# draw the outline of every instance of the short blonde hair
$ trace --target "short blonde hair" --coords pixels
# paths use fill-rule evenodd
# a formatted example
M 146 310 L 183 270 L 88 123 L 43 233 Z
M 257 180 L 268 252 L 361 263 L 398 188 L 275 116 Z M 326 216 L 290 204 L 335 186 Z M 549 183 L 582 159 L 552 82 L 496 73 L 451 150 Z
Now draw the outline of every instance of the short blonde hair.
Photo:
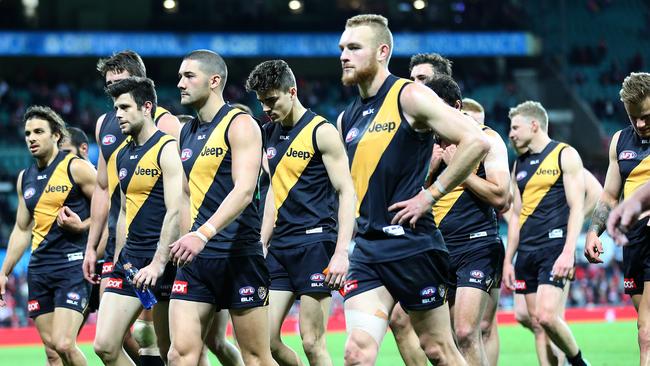
M 620 92 L 619 92 L 621 101 L 626 104 L 634 104 L 642 102 L 646 97 L 650 96 L 650 73 L 640 72 L 642 73 L 632 73 L 624 79 Z
M 466 111 L 480 113 L 485 113 L 483 106 L 478 102 L 475 100 L 471 98 L 466 98 L 462 99 L 462 111 Z
M 548 116 L 547 112 L 540 102 L 533 101 L 526 101 L 510 109 L 508 116 L 511 119 L 518 115 L 526 116 L 538 121 L 542 130 L 547 132 L 548 126 Z
M 360 14 L 348 19 L 346 22 L 346 28 L 361 26 L 365 25 L 370 26 L 373 30 L 376 46 L 383 44 L 388 44 L 390 51 L 387 61 L 389 60 L 393 49 L 393 37 L 388 25 L 388 19 L 382 15 L 374 14 Z

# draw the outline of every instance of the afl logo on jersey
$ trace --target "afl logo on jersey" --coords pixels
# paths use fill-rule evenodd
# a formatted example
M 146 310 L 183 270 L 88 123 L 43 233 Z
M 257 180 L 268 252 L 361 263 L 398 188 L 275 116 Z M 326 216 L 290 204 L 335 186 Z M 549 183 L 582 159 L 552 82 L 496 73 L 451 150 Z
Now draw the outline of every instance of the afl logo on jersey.
M 275 148 L 274 147 L 270 147 L 267 149 L 266 156 L 267 154 L 267 159 L 272 159 L 276 156 L 277 152 Z
M 34 196 L 35 192 L 35 189 L 33 188 L 29 188 L 24 192 L 23 197 L 24 195 L 24 199 L 28 199 Z
M 345 139 L 346 143 L 348 143 L 354 140 L 359 134 L 359 130 L 356 128 L 352 128 L 347 134 Z
M 119 180 L 120 180 L 124 179 L 127 175 L 127 170 L 125 168 L 121 168 L 123 169 L 120 169 L 118 176 Z
M 111 145 L 117 141 L 115 140 L 117 140 L 115 136 L 111 134 L 110 134 L 103 136 L 102 143 L 104 145 Z
M 637 157 L 637 153 L 633 151 L 629 150 L 623 150 L 619 155 L 619 160 L 629 160 L 633 159 Z
M 191 149 L 187 148 L 185 149 L 183 149 L 181 153 L 181 159 L 183 162 L 186 161 L 192 157 L 193 153 Z
M 527 172 L 525 171 L 520 171 L 516 176 L 516 180 L 519 181 L 523 179 L 527 176 Z

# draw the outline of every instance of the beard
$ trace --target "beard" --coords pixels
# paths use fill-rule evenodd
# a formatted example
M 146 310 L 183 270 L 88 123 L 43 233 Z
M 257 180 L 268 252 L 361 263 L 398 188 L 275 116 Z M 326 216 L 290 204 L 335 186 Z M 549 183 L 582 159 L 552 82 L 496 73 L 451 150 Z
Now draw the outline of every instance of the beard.
M 349 74 L 343 73 L 341 79 L 343 86 L 354 86 L 359 84 L 367 80 L 371 80 L 377 73 L 379 69 L 379 64 L 371 62 L 367 67 L 363 68 L 355 68 L 353 73 L 351 75 Z

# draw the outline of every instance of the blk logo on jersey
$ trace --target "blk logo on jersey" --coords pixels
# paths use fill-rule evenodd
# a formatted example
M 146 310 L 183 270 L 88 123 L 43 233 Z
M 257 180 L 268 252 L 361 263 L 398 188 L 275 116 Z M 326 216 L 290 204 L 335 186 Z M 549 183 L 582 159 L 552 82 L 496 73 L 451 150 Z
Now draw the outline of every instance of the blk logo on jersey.
M 266 152 L 267 158 L 268 160 L 272 159 L 276 156 L 277 152 L 277 150 L 273 147 L 269 147 Z
M 188 290 L 188 282 L 186 281 L 180 281 L 176 280 L 173 284 L 171 291 L 172 294 L 187 294 Z
M 51 193 L 55 192 L 64 193 L 70 190 L 70 187 L 66 185 L 48 185 L 44 192 L 47 193 Z
M 394 122 L 386 122 L 384 123 L 376 123 L 370 127 L 368 131 L 371 133 L 385 132 L 389 132 L 389 133 L 396 129 L 396 123 Z
M 240 300 L 242 302 L 250 302 L 254 301 L 253 294 L 255 293 L 255 289 L 251 286 L 246 286 L 239 289 L 239 293 L 241 297 Z
M 128 173 L 126 169 L 125 168 L 121 168 L 118 175 L 119 180 L 123 180 L 127 175 Z
M 619 160 L 629 160 L 633 159 L 637 157 L 637 153 L 633 151 L 629 150 L 623 150 L 619 155 Z
M 33 300 L 29 301 L 27 306 L 28 310 L 28 312 L 34 312 L 40 310 L 40 303 L 37 301 L 39 300 Z
M 326 277 L 325 276 L 323 273 L 315 273 L 310 276 L 310 280 L 312 281 L 311 286 L 312 288 L 317 287 L 324 287 L 324 283 L 323 283 Z
M 359 134 L 359 130 L 356 128 L 352 128 L 348 133 L 346 136 L 346 137 L 345 141 L 348 143 L 354 140 Z
M 482 281 L 484 277 L 484 273 L 482 271 L 478 270 L 472 270 L 470 273 L 471 278 L 469 278 L 469 282 L 474 283 L 480 284 Z
M 102 144 L 106 146 L 111 145 L 117 141 L 115 140 L 117 140 L 115 136 L 111 134 L 107 134 L 109 135 L 105 135 L 102 140 Z
M 312 155 L 311 153 L 307 151 L 303 151 L 295 150 L 291 148 L 284 154 L 288 157 L 294 157 L 299 158 L 304 160 L 308 160 L 310 159 Z
M 30 188 L 27 189 L 23 194 L 24 199 L 29 199 L 34 196 L 35 192 L 35 189 L 30 187 Z
M 191 149 L 187 148 L 182 150 L 181 155 L 180 157 L 183 162 L 186 161 L 192 157 L 193 153 Z

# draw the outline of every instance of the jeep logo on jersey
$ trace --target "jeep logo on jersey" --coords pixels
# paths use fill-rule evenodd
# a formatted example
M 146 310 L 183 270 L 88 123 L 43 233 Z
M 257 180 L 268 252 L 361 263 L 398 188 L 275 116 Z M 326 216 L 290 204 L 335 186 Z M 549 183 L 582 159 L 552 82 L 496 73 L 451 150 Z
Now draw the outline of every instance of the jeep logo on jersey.
M 619 160 L 629 160 L 633 159 L 637 157 L 637 153 L 633 151 L 629 150 L 623 150 L 619 155 Z
M 538 175 L 550 175 L 555 176 L 560 174 L 560 170 L 558 169 L 538 169 L 535 174 Z
M 310 159 L 312 155 L 311 153 L 307 151 L 303 151 L 295 150 L 291 148 L 284 154 L 288 157 L 295 157 L 300 158 L 304 160 L 308 160 Z
M 160 171 L 158 169 L 152 168 L 147 168 L 137 167 L 135 171 L 135 175 L 144 175 L 154 177 L 160 175 Z
M 121 168 L 123 169 L 120 169 L 118 176 L 119 180 L 120 180 L 124 179 L 127 175 L 127 170 L 125 168 Z
M 28 311 L 28 312 L 32 312 L 40 310 L 40 305 L 38 301 L 36 300 L 32 300 L 28 302 L 28 307 L 27 305 Z
M 470 276 L 474 278 L 480 279 L 484 278 L 484 273 L 482 271 L 478 270 L 473 270 L 470 272 Z
M 527 176 L 527 172 L 525 171 L 520 171 L 516 176 L 516 180 L 519 181 L 523 179 Z
M 193 153 L 191 149 L 187 148 L 185 149 L 183 149 L 181 153 L 181 159 L 183 162 L 186 161 L 192 157 Z
M 58 192 L 64 193 L 68 191 L 71 188 L 66 185 L 48 185 L 45 191 L 45 193 Z
M 176 280 L 176 282 L 175 280 L 171 289 L 172 294 L 187 294 L 188 290 L 188 282 L 186 281 L 180 281 Z
M 24 199 L 28 199 L 34 196 L 35 192 L 35 189 L 30 187 L 26 190 L 25 191 L 23 195 L 24 197 Z
M 269 147 L 266 152 L 267 158 L 268 159 L 272 159 L 276 156 L 277 152 L 277 150 L 273 147 Z
M 310 280 L 314 282 L 323 282 L 325 279 L 326 278 L 324 274 L 322 273 L 315 273 L 310 276 Z
M 348 133 L 346 136 L 345 141 L 348 143 L 354 140 L 359 134 L 359 130 L 356 128 L 352 128 Z
M 425 288 L 420 292 L 422 297 L 430 297 L 434 296 L 436 292 L 436 288 L 431 286 L 426 288 Z
M 117 140 L 115 136 L 111 134 L 110 134 L 103 136 L 102 143 L 104 145 L 111 145 L 117 141 L 115 140 Z
M 385 131 L 390 133 L 391 131 L 395 130 L 396 126 L 396 122 L 387 122 L 383 123 L 375 123 L 374 125 L 370 126 L 368 131 L 371 133 L 376 132 L 381 132 Z
M 239 294 L 242 296 L 249 296 L 255 293 L 255 289 L 251 286 L 247 286 L 239 289 Z
M 213 155 L 218 157 L 219 156 L 224 154 L 224 149 L 220 147 L 211 147 L 205 146 L 201 152 L 200 156 L 206 156 Z

